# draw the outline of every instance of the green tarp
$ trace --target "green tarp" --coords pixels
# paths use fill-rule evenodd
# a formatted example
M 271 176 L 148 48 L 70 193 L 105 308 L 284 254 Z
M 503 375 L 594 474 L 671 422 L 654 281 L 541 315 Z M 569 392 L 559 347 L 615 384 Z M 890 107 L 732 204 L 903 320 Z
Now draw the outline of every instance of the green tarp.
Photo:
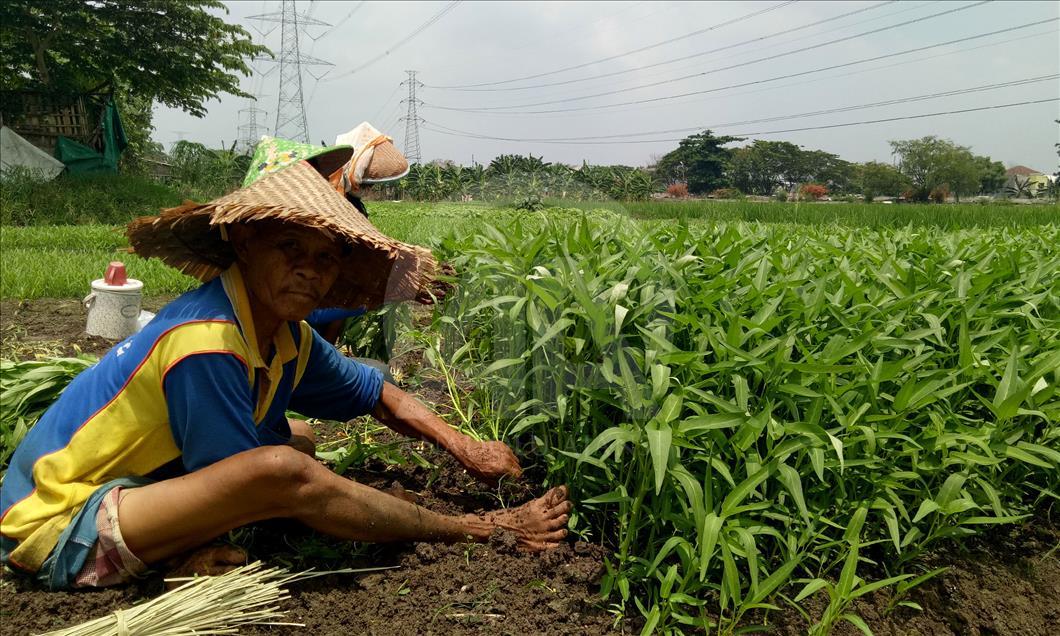
M 68 138 L 60 136 L 56 142 L 55 157 L 63 163 L 70 174 L 116 173 L 121 153 L 129 144 L 116 106 L 112 100 L 107 103 L 103 113 L 102 134 L 103 152 L 99 153 L 95 149 Z

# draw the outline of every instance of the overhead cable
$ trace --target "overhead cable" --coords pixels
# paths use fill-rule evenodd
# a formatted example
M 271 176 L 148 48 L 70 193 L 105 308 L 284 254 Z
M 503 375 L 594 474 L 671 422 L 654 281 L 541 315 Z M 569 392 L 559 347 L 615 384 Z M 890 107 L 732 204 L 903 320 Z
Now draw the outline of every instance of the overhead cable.
M 351 70 L 334 77 L 328 81 L 334 81 L 354 74 L 364 69 L 387 56 L 392 52 L 438 21 L 447 13 L 457 6 L 463 0 L 455 0 L 426 21 L 409 34 L 378 55 L 357 67 Z
M 665 101 L 727 90 L 792 78 L 857 65 L 959 43 L 1055 22 L 1060 18 L 1050 18 L 1016 26 L 943 42 L 837 64 L 762 79 L 671 95 L 598 105 L 558 109 L 523 111 L 497 110 L 501 107 L 489 107 L 467 108 L 440 106 L 426 102 L 423 107 L 441 110 L 464 112 L 521 115 L 569 112 L 600 109 Z M 506 109 L 515 107 L 502 107 Z
M 608 73 L 591 76 L 527 86 L 495 88 L 452 88 L 431 86 L 426 88 L 442 89 L 465 92 L 490 92 L 527 90 L 564 85 L 607 78 L 653 68 L 700 57 L 750 44 L 757 43 L 783 35 L 879 8 L 893 3 L 897 0 L 889 0 L 884 2 L 795 27 L 735 43 L 680 57 Z M 895 13 L 900 13 L 921 8 L 922 6 L 907 8 Z
M 710 129 L 716 129 L 796 119 L 915 102 L 1026 85 L 1060 79 L 1060 74 L 1052 74 L 952 90 L 899 98 L 863 104 L 825 109 L 801 113 L 732 122 L 705 124 L 681 128 L 630 133 L 626 132 L 618 134 L 576 137 L 519 139 L 509 139 L 513 141 L 548 142 L 569 141 L 577 141 L 634 137 L 652 135 L 688 132 Z M 453 129 L 448 129 L 454 132 L 466 132 Z
M 751 132 L 731 133 L 733 137 L 746 137 L 837 128 L 924 118 L 1016 107 L 1020 106 L 1054 102 L 1060 102 L 1060 98 L 1052 97 L 1042 99 L 955 110 L 896 117 L 797 128 Z M 537 142 L 541 143 L 567 145 L 607 145 L 657 143 L 669 143 L 682 141 L 683 138 L 669 138 L 667 139 L 610 141 L 571 141 Z M 441 134 L 487 140 L 526 142 L 532 142 L 534 140 L 501 138 L 479 135 L 469 135 L 453 133 L 435 129 L 427 122 L 423 128 Z
M 473 110 L 480 111 L 491 111 L 508 110 L 520 108 L 528 108 L 589 99 L 628 92 L 691 79 L 750 65 L 816 49 L 861 37 L 886 31 L 987 4 L 995 0 L 980 0 L 979 2 L 936 13 L 899 23 L 845 37 L 743 62 L 666 80 L 662 80 L 646 84 L 582 96 L 525 104 L 505 106 L 483 107 Z M 453 108 L 449 110 L 458 110 Z
M 633 50 L 592 61 L 537 74 L 493 82 L 488 82 L 476 84 L 441 86 L 427 86 L 431 88 L 446 89 L 462 89 L 511 83 L 541 77 L 577 69 L 635 54 L 734 24 L 785 7 L 800 0 L 788 0 L 778 4 L 702 29 L 660 42 Z
M 318 36 L 314 37 L 310 35 L 310 37 L 314 42 L 325 37 L 337 29 L 346 22 L 364 5 L 366 0 L 363 0 L 357 4 L 337 23 L 329 28 Z M 310 6 L 315 6 L 315 2 Z

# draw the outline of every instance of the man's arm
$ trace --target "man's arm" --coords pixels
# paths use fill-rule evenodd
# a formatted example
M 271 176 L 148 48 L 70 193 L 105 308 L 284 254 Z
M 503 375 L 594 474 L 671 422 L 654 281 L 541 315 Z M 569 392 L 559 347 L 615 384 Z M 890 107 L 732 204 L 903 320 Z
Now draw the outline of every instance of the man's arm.
M 384 383 L 380 398 L 371 415 L 393 430 L 405 435 L 430 442 L 443 448 L 456 458 L 470 473 L 481 480 L 494 481 L 504 476 L 519 477 L 522 471 L 513 453 L 503 442 L 495 441 L 479 442 L 461 433 L 449 425 L 412 396 L 390 383 Z

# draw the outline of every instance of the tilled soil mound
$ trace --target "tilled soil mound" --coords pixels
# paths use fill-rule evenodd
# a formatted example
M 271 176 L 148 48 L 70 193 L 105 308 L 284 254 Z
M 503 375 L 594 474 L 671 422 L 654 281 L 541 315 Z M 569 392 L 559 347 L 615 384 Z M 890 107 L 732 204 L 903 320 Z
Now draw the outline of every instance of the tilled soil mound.
M 359 545 L 328 539 L 290 521 L 272 521 L 234 532 L 229 539 L 248 550 L 249 558 L 292 570 L 391 567 L 379 572 L 329 575 L 288 585 L 292 597 L 280 605 L 288 620 L 306 627 L 251 627 L 244 634 L 392 635 L 405 634 L 639 634 L 640 621 L 618 621 L 597 595 L 607 550 L 575 539 L 542 556 L 518 553 L 513 536 L 499 531 L 487 544 L 434 545 L 430 544 Z M 1023 525 L 997 528 L 963 544 L 946 544 L 922 559 L 923 570 L 947 566 L 947 571 L 910 592 L 906 600 L 922 605 L 923 611 L 904 608 L 888 610 L 893 601 L 887 589 L 858 600 L 852 608 L 878 635 L 999 636 L 1051 636 L 1060 632 L 1060 530 L 1047 512 Z M 452 515 L 520 504 L 545 491 L 532 466 L 523 481 L 490 489 L 475 482 L 447 455 L 417 442 L 400 442 L 398 436 L 374 433 L 376 442 L 392 445 L 396 452 L 388 462 L 374 457 L 346 474 L 362 483 L 413 499 L 430 509 Z M 32 581 L 5 570 L 0 589 L 0 635 L 32 634 L 73 625 L 155 598 L 164 591 L 163 573 L 118 589 L 47 593 Z M 0 303 L 4 357 L 28 357 L 37 345 L 67 355 L 80 350 L 102 355 L 112 343 L 83 335 L 84 317 L 75 299 Z M 757 617 L 773 633 L 794 636 L 807 633 L 810 623 L 792 608 Z M 364 422 L 320 430 L 324 443 L 365 432 Z M 439 386 L 426 382 L 414 390 L 423 401 L 437 404 L 444 398 Z M 802 604 L 812 618 L 819 617 L 828 601 L 822 591 Z M 417 453 L 431 463 L 393 464 L 393 457 L 413 458 Z M 861 634 L 852 624 L 839 624 L 834 634 Z M 163 301 L 145 301 L 145 308 L 156 309 Z

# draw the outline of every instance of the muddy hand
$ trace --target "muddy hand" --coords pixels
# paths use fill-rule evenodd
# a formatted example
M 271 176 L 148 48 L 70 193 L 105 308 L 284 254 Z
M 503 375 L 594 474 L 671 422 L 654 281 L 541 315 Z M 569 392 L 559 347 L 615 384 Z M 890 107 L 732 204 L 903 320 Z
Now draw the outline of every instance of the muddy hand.
M 484 515 L 483 520 L 496 526 L 510 530 L 518 535 L 519 549 L 530 552 L 539 552 L 557 547 L 567 535 L 566 528 L 572 508 L 567 487 L 560 486 L 551 489 L 544 495 L 517 508 L 497 511 Z
M 489 483 L 494 483 L 502 477 L 508 477 L 519 478 L 522 474 L 522 470 L 515 456 L 507 445 L 498 441 L 475 441 L 468 438 L 453 454 L 469 473 L 481 481 Z
M 455 278 L 455 270 L 451 264 L 443 262 L 439 266 L 438 275 L 429 283 L 428 287 L 420 291 L 415 300 L 422 304 L 434 304 L 443 300 L 448 292 L 454 288 Z

